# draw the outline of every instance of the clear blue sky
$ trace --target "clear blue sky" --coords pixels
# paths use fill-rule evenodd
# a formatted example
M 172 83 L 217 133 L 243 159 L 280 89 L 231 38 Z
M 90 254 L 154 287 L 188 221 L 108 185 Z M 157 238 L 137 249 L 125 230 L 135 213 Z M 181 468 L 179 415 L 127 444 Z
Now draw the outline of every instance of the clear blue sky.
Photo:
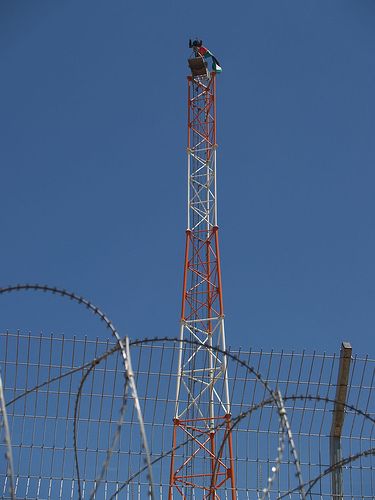
M 375 238 L 374 227 L 375 199 L 375 95 L 375 4 L 373 0 L 266 1 L 130 2 L 123 0 L 2 0 L 0 6 L 1 107 L 0 134 L 1 285 L 18 282 L 41 282 L 68 288 L 93 300 L 112 318 L 122 334 L 134 337 L 178 335 L 184 242 L 186 197 L 186 86 L 188 37 L 200 36 L 224 66 L 218 85 L 218 152 L 219 213 L 227 340 L 230 345 L 269 349 L 337 351 L 342 340 L 351 340 L 354 352 L 375 354 Z M 23 293 L 0 298 L 1 329 L 94 336 L 107 334 L 88 313 L 63 299 Z

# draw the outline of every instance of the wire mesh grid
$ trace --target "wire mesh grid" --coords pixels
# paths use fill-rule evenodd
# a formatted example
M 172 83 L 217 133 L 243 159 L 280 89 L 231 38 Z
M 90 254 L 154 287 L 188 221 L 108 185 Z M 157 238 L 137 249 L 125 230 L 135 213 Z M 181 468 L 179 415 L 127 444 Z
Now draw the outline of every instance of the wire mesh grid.
M 121 357 L 112 340 L 94 340 L 7 332 L 0 335 L 0 364 L 13 454 L 15 498 L 34 499 L 110 498 L 137 499 L 147 498 L 149 490 L 145 454 L 133 400 L 128 394 Z M 309 497 L 332 498 L 330 460 L 330 438 L 340 358 L 338 354 L 239 351 L 230 351 L 228 365 L 230 386 L 237 499 L 260 498 L 301 497 L 301 493 Z M 131 342 L 131 357 L 152 460 L 155 497 L 168 499 L 178 348 L 178 341 L 162 339 Z M 341 465 L 343 498 L 374 498 L 375 484 L 373 455 L 375 410 L 373 396 L 375 361 L 367 356 L 352 355 L 341 442 L 343 460 Z M 9 498 L 9 476 L 5 458 L 1 466 L 0 491 L 3 498 Z M 274 400 L 277 389 L 282 397 L 290 433 L 283 432 L 280 423 L 280 409 Z M 194 457 L 204 473 L 210 466 L 205 455 Z M 186 493 L 186 498 L 201 498 L 198 492 Z M 6 443 L 2 440 L 1 457 L 6 456 Z M 229 490 L 224 490 L 219 498 L 231 498 Z M 176 460 L 183 460 L 182 451 L 176 449 Z M 296 476 L 300 463 L 301 480 Z

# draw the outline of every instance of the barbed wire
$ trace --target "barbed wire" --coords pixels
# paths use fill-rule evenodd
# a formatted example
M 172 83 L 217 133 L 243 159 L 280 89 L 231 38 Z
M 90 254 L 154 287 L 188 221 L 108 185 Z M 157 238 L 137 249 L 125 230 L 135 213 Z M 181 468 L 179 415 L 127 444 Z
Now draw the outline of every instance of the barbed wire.
M 131 362 L 127 354 L 127 350 L 121 337 L 110 319 L 102 312 L 100 308 L 96 306 L 90 301 L 84 297 L 68 291 L 64 289 L 48 285 L 32 284 L 28 283 L 24 284 L 11 285 L 0 288 L 0 295 L 8 293 L 23 291 L 37 291 L 48 292 L 62 297 L 71 299 L 79 304 L 85 306 L 104 322 L 111 332 L 119 346 L 123 360 L 124 368 L 125 386 L 129 382 L 132 393 L 142 436 L 142 442 L 145 452 L 149 471 L 148 472 L 150 487 L 150 496 L 152 500 L 154 499 L 154 493 L 150 453 L 148 447 L 147 438 L 144 425 L 143 418 L 139 403 L 134 377 L 131 376 L 132 371 L 131 366 Z
M 98 316 L 106 325 L 111 331 L 118 342 L 120 335 L 110 319 L 107 316 L 100 308 L 96 306 L 88 299 L 73 292 L 68 291 L 65 289 L 48 285 L 34 284 L 26 283 L 24 284 L 11 285 L 4 287 L 0 287 L 0 295 L 8 293 L 23 291 L 39 291 L 46 292 L 66 298 L 68 298 L 82 305 L 86 306 L 86 308 L 92 311 L 94 315 Z

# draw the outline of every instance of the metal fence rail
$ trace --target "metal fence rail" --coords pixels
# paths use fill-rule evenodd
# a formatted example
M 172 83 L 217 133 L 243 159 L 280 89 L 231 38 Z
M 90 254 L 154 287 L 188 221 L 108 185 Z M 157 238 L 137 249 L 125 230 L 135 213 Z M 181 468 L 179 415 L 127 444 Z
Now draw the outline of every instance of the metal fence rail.
M 17 333 L 0 333 L 0 367 L 14 463 L 14 498 L 25 499 L 121 498 L 126 499 L 147 499 L 149 490 L 145 454 L 133 400 L 126 389 L 122 360 L 113 340 L 95 340 Z M 340 353 L 333 354 L 239 351 L 230 351 L 228 368 L 230 385 L 237 493 L 239 499 L 256 498 L 307 497 L 332 498 L 332 477 L 343 488 L 334 494 L 335 498 L 375 498 L 374 433 L 375 406 L 373 397 L 375 361 L 367 356 L 350 355 L 345 401 L 338 401 L 337 385 L 340 377 Z M 155 498 L 168 499 L 168 488 L 176 377 L 177 340 L 138 341 L 130 343 L 131 357 L 152 460 Z M 1 427 L 0 496 L 11 499 L 7 468 L 5 430 Z M 330 451 L 333 418 L 337 415 L 343 418 L 339 439 L 341 462 L 333 467 Z M 203 472 L 211 469 L 211 464 L 198 454 L 195 458 Z M 230 498 L 225 490 L 220 498 Z

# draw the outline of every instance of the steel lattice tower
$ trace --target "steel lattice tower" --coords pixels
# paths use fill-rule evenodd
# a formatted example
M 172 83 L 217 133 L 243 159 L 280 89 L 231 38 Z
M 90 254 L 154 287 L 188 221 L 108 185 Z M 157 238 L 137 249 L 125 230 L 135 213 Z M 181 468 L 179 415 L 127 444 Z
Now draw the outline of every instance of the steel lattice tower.
M 188 77 L 188 142 L 187 153 L 188 175 L 188 212 L 186 236 L 180 339 L 178 362 L 176 401 L 173 434 L 173 453 L 171 457 L 169 499 L 222 499 L 226 490 L 226 498 L 236 499 L 232 439 L 230 425 L 231 411 L 228 381 L 224 318 L 217 217 L 216 153 L 216 73 L 202 75 Z M 212 352 L 212 346 L 217 347 L 222 351 Z

